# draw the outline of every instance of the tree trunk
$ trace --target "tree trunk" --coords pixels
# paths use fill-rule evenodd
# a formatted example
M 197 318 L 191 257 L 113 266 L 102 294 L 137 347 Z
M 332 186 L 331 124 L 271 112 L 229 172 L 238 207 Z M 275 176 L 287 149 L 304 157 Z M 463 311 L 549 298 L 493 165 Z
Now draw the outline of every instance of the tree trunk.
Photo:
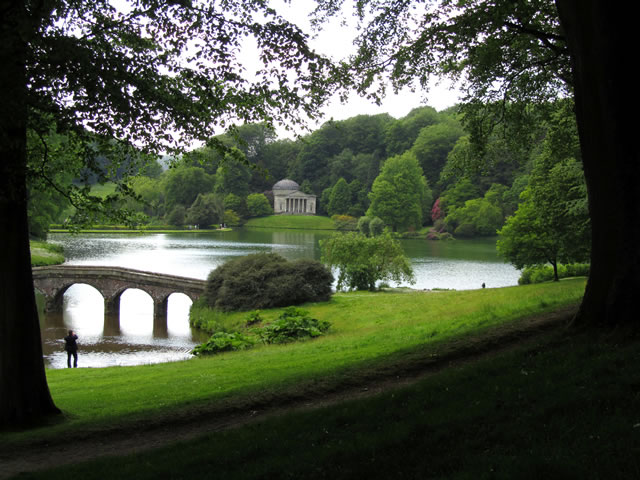
M 592 232 L 591 270 L 581 307 L 576 318 L 577 323 L 608 325 L 632 324 L 636 329 L 639 325 L 635 297 L 640 291 L 640 202 L 636 190 L 640 183 L 640 163 L 635 135 L 636 124 L 630 119 L 637 111 L 637 86 L 630 83 L 636 80 L 631 68 L 637 28 L 635 16 L 624 5 L 614 6 L 605 0 L 556 0 L 562 26 L 565 32 L 572 57 L 575 86 L 575 105 L 588 193 Z M 632 54 L 627 58 L 622 58 L 625 52 Z
M 34 293 L 30 257 L 26 196 L 26 127 L 27 123 L 26 76 L 26 44 L 21 36 L 25 31 L 17 27 L 26 23 L 18 21 L 24 10 L 23 2 L 2 2 L 0 25 L 0 103 L 2 110 L 0 117 L 0 230 L 2 237 L 0 252 L 0 426 L 30 423 L 50 414 L 59 413 L 51 398 L 46 379 L 42 353 L 40 329 Z
M 553 269 L 553 281 L 557 282 L 558 281 L 559 281 L 558 269 L 558 265 L 557 261 L 553 261 L 555 262 L 551 262 Z

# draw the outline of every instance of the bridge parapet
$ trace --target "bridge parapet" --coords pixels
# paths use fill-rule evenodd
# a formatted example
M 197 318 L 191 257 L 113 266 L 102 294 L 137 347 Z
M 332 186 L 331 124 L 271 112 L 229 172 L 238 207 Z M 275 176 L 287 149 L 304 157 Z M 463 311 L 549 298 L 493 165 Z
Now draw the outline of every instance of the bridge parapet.
M 205 284 L 204 280 L 119 267 L 98 266 L 58 265 L 59 266 L 37 267 L 33 268 L 34 287 L 44 294 L 46 302 L 45 310 L 50 311 L 61 312 L 64 292 L 72 285 L 82 283 L 90 285 L 97 289 L 104 297 L 105 314 L 118 314 L 121 293 L 130 288 L 135 288 L 147 292 L 152 298 L 154 302 L 154 318 L 166 318 L 168 297 L 173 293 L 185 293 L 193 302 L 204 292 Z

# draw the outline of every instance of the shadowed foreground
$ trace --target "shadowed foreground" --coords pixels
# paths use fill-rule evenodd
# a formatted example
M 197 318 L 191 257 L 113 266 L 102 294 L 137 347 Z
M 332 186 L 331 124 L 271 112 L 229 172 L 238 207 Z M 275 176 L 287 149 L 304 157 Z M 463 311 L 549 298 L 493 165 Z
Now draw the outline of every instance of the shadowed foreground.
M 601 333 L 567 331 L 566 325 L 573 312 L 567 309 L 528 320 L 510 328 L 454 346 L 437 360 L 425 361 L 412 371 L 398 371 L 396 375 L 372 376 L 369 381 L 337 392 L 318 391 L 316 396 L 274 399 L 268 404 L 237 405 L 224 411 L 194 412 L 194 417 L 183 416 L 175 422 L 153 425 L 132 425 L 131 429 L 84 437 L 81 432 L 59 444 L 40 445 L 32 443 L 1 454 L 3 479 L 19 472 L 34 471 L 111 455 L 131 455 L 114 461 L 110 457 L 91 464 L 21 478 L 68 478 L 69 474 L 90 478 L 187 478 L 212 472 L 230 478 L 282 477 L 302 478 L 354 478 L 357 474 L 381 479 L 395 476 L 433 478 L 540 478 L 595 478 L 608 474 L 609 478 L 635 478 L 640 471 L 640 417 L 639 373 L 635 367 L 640 356 L 640 343 L 617 335 L 603 337 Z M 183 439 L 189 443 L 173 445 Z

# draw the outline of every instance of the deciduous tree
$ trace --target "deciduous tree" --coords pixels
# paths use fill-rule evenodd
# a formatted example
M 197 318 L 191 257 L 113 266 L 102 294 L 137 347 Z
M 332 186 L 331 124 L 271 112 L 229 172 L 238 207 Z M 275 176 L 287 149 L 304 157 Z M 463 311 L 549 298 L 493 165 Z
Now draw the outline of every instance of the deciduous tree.
M 199 194 L 191 206 L 186 210 L 185 223 L 193 225 L 197 225 L 205 229 L 215 223 L 222 222 L 224 215 L 224 209 L 225 205 L 222 197 L 217 194 L 210 193 L 208 194 Z
M 168 172 L 164 182 L 165 199 L 167 206 L 171 208 L 177 205 L 183 205 L 186 209 L 193 204 L 199 194 L 206 194 L 212 192 L 216 178 L 206 173 L 205 170 L 199 167 L 181 165 L 172 169 Z
M 338 215 L 344 215 L 348 213 L 352 204 L 352 195 L 349 186 L 344 178 L 340 178 L 332 188 L 329 198 L 329 203 L 327 209 L 329 216 Z
M 273 209 L 270 204 L 266 196 L 262 194 L 257 193 L 248 195 L 246 202 L 247 209 L 250 217 L 254 217 L 265 216 L 273 214 Z
M 42 133 L 53 123 L 60 134 L 74 133 L 85 140 L 86 152 L 115 145 L 128 152 L 175 153 L 195 140 L 205 141 L 232 122 L 293 121 L 315 114 L 330 92 L 325 83 L 331 64 L 308 47 L 306 35 L 259 0 L 201 1 L 162 2 L 134 1 L 111 2 L 107 0 L 55 0 L 18 2 L 11 0 L 0 0 L 0 105 L 0 229 L 4 232 L 0 261 L 3 270 L 0 296 L 0 424 L 26 422 L 57 412 L 49 393 L 45 377 L 29 254 L 26 196 L 26 130 Z M 245 37 L 255 37 L 263 64 L 251 79 L 246 78 L 237 54 Z M 224 145 L 214 142 L 216 147 L 224 151 Z M 90 160 L 96 156 L 84 155 L 83 159 Z
M 426 198 L 432 196 L 422 173 L 422 170 L 414 154 L 407 152 L 402 155 L 392 157 L 386 160 L 382 167 L 381 172 L 374 182 L 369 197 L 371 203 L 367 212 L 369 217 L 378 216 L 395 231 L 404 230 L 410 227 L 420 228 L 422 224 L 424 206 L 428 203 Z
M 494 131 L 495 119 L 500 120 L 510 134 L 526 123 L 529 102 L 540 103 L 566 96 L 574 96 L 592 228 L 591 269 L 584 298 L 576 320 L 583 323 L 613 325 L 628 324 L 640 329 L 636 308 L 635 294 L 640 288 L 640 208 L 635 194 L 640 178 L 638 151 L 631 125 L 623 120 L 636 106 L 633 79 L 626 64 L 619 57 L 636 43 L 636 18 L 626 7 L 614 8 L 605 0 L 482 0 L 462 3 L 450 0 L 432 2 L 358 0 L 357 10 L 362 26 L 357 53 L 351 62 L 356 86 L 361 92 L 376 95 L 376 86 L 384 86 L 381 76 L 391 78 L 396 88 L 415 83 L 427 87 L 433 75 L 446 75 L 463 82 L 467 94 L 465 110 L 469 114 L 472 142 L 482 144 L 482 139 Z M 316 17 L 319 21 L 336 11 L 345 0 L 321 0 Z
M 590 236 L 588 212 L 584 203 L 585 196 L 583 187 L 584 183 L 583 174 L 580 166 L 574 159 L 559 163 L 550 170 L 540 169 L 532 177 L 530 185 L 522 194 L 520 204 L 516 212 L 499 232 L 498 251 L 519 269 L 548 262 L 554 268 L 554 279 L 558 281 L 558 263 L 585 262 L 589 257 L 590 249 L 589 240 Z
M 376 290 L 376 282 L 386 280 L 400 283 L 405 282 L 414 283 L 414 277 L 411 265 L 398 241 L 393 239 L 389 233 L 368 237 L 360 233 L 351 232 L 343 234 L 337 234 L 325 240 L 321 240 L 322 261 L 332 268 L 338 269 L 337 288 L 342 289 L 365 290 Z
M 435 185 L 446 162 L 448 154 L 453 148 L 457 141 L 464 133 L 461 125 L 456 121 L 452 120 L 448 120 L 426 127 L 421 130 L 412 147 L 411 150 L 416 156 L 426 178 L 430 185 Z

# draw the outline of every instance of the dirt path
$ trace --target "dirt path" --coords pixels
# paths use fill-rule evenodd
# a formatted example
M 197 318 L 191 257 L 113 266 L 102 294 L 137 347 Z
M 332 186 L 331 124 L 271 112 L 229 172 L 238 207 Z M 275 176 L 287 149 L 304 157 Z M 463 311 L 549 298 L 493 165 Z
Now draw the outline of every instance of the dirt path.
M 0 479 L 6 479 L 23 472 L 31 472 L 107 456 L 117 456 L 150 450 L 213 432 L 237 427 L 273 416 L 306 409 L 314 409 L 346 401 L 375 395 L 387 390 L 409 385 L 445 368 L 470 362 L 507 351 L 530 341 L 554 328 L 563 328 L 575 313 L 577 307 L 569 307 L 548 314 L 527 318 L 512 326 L 502 327 L 480 337 L 454 344 L 434 358 L 431 354 L 415 360 L 410 369 L 388 371 L 372 375 L 366 382 L 333 392 L 320 392 L 314 397 L 278 399 L 268 404 L 258 404 L 206 412 L 199 411 L 177 417 L 171 422 L 136 424 L 124 430 L 86 433 L 80 432 L 58 444 L 40 442 L 13 448 L 0 452 Z

